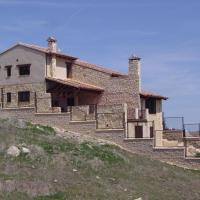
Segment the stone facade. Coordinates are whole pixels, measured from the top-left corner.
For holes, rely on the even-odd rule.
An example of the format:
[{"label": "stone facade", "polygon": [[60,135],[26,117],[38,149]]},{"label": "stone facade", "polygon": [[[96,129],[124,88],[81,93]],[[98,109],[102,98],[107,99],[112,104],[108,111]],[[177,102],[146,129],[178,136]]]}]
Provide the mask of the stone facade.
[{"label": "stone facade", "polygon": [[[0,56],[0,64],[1,68],[0,79],[1,99],[0,101],[2,110],[9,109],[33,108],[36,114],[61,114],[71,111],[70,118],[71,122],[78,121],[87,122],[92,120],[96,121],[96,127],[100,129],[124,129],[127,137],[127,132],[128,128],[127,123],[129,117],[134,118],[136,115],[136,111],[145,108],[145,99],[142,100],[140,96],[141,92],[141,83],[140,58],[133,56],[130,57],[128,63],[128,74],[124,74],[85,62],[77,58],[63,54],[57,51],[57,46],[55,38],[48,38],[48,48],[39,47],[34,45],[18,44],[4,52]],[[149,116],[148,121],[154,121],[154,128],[162,129],[162,113],[161,98],[157,102],[158,112],[154,115]],[[26,75],[20,75],[18,65],[23,65],[30,64],[30,74]],[[26,102],[19,102],[19,92],[30,91],[30,100]],[[137,119],[144,128],[144,137],[150,137],[149,127],[139,119]],[[95,112],[91,113],[90,104],[97,105]],[[11,74],[8,78],[6,66],[11,66]],[[7,93],[11,93],[10,100],[12,101],[8,101]],[[65,83],[59,83],[55,80],[63,80]],[[73,80],[70,84],[66,81]],[[93,88],[99,88],[102,90],[96,90]],[[52,78],[51,82],[48,78]]]}]

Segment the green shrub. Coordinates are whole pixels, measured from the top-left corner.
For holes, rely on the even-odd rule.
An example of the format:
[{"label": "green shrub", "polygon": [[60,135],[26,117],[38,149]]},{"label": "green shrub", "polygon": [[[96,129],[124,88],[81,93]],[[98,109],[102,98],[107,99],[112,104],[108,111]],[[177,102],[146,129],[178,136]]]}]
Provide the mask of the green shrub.
[{"label": "green shrub", "polygon": [[195,156],[195,157],[199,157],[200,159],[200,152],[197,152]]},{"label": "green shrub", "polygon": [[115,152],[113,148],[109,148],[111,147],[108,145],[93,145],[89,143],[82,143],[80,146],[80,153],[85,156],[89,159],[94,159],[96,157],[103,161],[108,163],[111,164],[119,163],[124,161],[124,160],[120,155]]},{"label": "green shrub", "polygon": [[55,131],[52,127],[48,126],[41,125],[37,124],[33,124],[29,122],[27,122],[27,126],[28,130],[29,130],[35,133],[47,135],[55,135]]},{"label": "green shrub", "polygon": [[33,199],[35,200],[66,200],[66,195],[62,192],[58,192],[52,195],[42,196],[40,196]]}]

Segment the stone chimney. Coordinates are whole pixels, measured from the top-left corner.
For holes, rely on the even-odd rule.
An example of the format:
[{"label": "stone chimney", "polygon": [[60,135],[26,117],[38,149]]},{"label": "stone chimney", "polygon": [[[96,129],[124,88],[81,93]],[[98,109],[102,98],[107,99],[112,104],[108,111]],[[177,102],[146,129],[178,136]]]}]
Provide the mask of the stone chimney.
[{"label": "stone chimney", "polygon": [[57,52],[57,40],[55,38],[51,37],[50,37],[47,39],[48,43],[48,48],[51,53],[50,55],[49,53],[48,60],[47,75],[49,77],[56,77],[56,54],[53,53]]},{"label": "stone chimney", "polygon": [[57,41],[54,37],[50,37],[47,39],[48,43],[48,47],[51,52],[56,52],[57,50]]},{"label": "stone chimney", "polygon": [[142,59],[134,55],[133,55],[129,57],[129,70],[128,74],[130,79],[134,81],[135,87],[137,87],[140,93],[141,91],[141,76],[140,61]]}]

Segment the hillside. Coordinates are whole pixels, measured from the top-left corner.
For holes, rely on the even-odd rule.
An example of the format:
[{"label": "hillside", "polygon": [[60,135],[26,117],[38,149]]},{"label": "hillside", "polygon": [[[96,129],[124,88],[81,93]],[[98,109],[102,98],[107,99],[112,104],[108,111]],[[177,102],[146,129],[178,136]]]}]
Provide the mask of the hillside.
[{"label": "hillside", "polygon": [[[12,119],[0,121],[0,199],[5,200],[64,200],[68,199],[77,200],[93,200],[98,199],[121,200],[136,199],[140,197],[144,199],[153,200],[163,199],[170,200],[196,200],[200,199],[200,171],[187,170],[156,161],[152,160],[147,157],[131,154],[114,145],[93,139],[81,138],[77,139],[74,134],[56,132],[53,128],[39,125],[35,125]],[[8,155],[8,148],[14,145],[20,150],[20,155],[16,156]],[[66,134],[65,138],[62,136]]]}]

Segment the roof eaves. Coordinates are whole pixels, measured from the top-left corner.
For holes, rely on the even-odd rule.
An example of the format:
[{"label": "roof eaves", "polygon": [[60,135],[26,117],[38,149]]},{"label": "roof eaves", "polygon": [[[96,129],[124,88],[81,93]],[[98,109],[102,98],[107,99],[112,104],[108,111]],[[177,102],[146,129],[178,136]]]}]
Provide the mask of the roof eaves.
[{"label": "roof eaves", "polygon": [[164,96],[163,96],[159,94],[153,93],[154,92],[141,91],[140,94],[141,96],[146,97],[153,97],[159,99],[167,100],[169,98]]},{"label": "roof eaves", "polygon": [[81,89],[92,90],[101,92],[105,90],[104,89],[97,86],[96,86],[86,83],[71,79],[60,79],[48,77],[46,77],[46,80],[58,82],[57,83],[68,85],[76,88],[79,89]]}]

